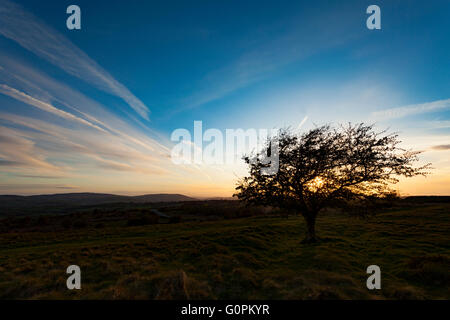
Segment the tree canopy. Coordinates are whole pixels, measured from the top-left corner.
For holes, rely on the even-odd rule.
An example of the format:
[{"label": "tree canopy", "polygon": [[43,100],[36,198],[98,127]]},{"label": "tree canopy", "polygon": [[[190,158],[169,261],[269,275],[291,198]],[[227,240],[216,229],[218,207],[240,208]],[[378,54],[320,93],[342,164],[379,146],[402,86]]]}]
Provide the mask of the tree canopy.
[{"label": "tree canopy", "polygon": [[[304,217],[307,224],[306,242],[316,242],[315,223],[319,211],[328,206],[349,206],[349,204],[392,195],[393,191],[391,186],[399,181],[399,177],[412,177],[418,175],[426,175],[430,164],[417,167],[413,165],[418,159],[419,151],[406,150],[399,147],[400,141],[397,133],[375,132],[373,125],[359,124],[334,127],[328,125],[320,126],[302,134],[297,134],[289,129],[280,130],[277,136],[269,138],[264,148],[254,157],[247,156],[243,158],[249,167],[249,175],[240,180],[236,189],[238,198],[248,203],[277,207],[298,212]],[[262,169],[268,166],[267,162],[261,160],[272,148],[275,143],[279,162],[278,172],[270,175],[264,174]]]}]

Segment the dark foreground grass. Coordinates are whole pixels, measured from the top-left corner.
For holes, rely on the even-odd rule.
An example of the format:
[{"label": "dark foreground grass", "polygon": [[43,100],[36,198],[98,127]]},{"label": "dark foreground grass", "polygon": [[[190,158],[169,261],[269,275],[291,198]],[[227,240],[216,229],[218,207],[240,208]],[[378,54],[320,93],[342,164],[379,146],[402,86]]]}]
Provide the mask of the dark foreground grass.
[{"label": "dark foreground grass", "polygon": [[[304,234],[304,221],[298,217],[258,217],[229,220],[129,227],[115,226],[100,229],[92,228],[54,232],[5,233],[0,235],[0,299],[266,299],[450,299],[450,204],[440,204],[387,212],[365,219],[329,214],[319,217],[317,227],[321,242],[313,245],[300,244]],[[366,288],[366,267],[373,264],[380,266],[382,273],[382,290],[370,291]],[[66,267],[72,264],[80,265],[82,272],[82,289],[70,291],[66,287]]]}]

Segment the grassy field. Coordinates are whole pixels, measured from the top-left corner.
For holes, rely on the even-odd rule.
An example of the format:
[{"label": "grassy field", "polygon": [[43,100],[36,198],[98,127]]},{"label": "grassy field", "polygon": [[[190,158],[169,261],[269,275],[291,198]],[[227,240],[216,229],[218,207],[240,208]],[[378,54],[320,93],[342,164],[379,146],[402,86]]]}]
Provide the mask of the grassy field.
[{"label": "grassy field", "polygon": [[[189,221],[173,224],[153,224],[134,226],[113,222],[104,226],[92,225],[61,230],[27,230],[4,232],[0,234],[0,299],[267,299],[450,299],[450,203],[431,204],[392,209],[369,218],[355,218],[330,212],[318,217],[317,229],[321,242],[314,245],[304,245],[300,243],[305,234],[303,218],[292,216],[287,218],[276,215],[199,221]],[[66,287],[66,267],[72,264],[80,265],[82,272],[82,289],[69,291]],[[373,264],[380,266],[382,274],[382,290],[369,291],[366,287],[366,267]]]}]

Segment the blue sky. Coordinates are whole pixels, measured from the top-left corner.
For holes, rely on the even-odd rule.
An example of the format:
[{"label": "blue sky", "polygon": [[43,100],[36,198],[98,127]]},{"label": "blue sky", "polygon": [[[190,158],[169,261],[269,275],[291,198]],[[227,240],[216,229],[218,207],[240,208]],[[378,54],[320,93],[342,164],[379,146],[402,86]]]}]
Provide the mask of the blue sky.
[{"label": "blue sky", "polygon": [[[436,169],[432,179],[401,185],[401,191],[411,194],[450,194],[450,100],[450,3],[446,1],[223,1],[35,1],[0,0],[0,178],[0,193],[28,193],[96,191],[125,193],[180,192],[195,195],[231,195],[236,176],[242,173],[240,168],[174,166],[168,159],[171,132],[178,128],[192,129],[194,120],[202,120],[205,128],[266,128],[296,126],[305,118],[304,129],[320,124],[364,121],[400,132],[406,146],[424,150],[424,161],[432,161]],[[66,7],[72,4],[80,5],[82,15],[82,30],[66,29]],[[382,30],[367,30],[365,8],[376,3],[381,9]]]}]

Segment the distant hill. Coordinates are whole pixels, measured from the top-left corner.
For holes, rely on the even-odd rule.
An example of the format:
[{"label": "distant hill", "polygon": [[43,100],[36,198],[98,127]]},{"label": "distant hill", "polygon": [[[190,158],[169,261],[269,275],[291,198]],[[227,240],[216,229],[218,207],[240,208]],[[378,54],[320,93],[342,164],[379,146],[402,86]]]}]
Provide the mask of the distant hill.
[{"label": "distant hill", "polygon": [[198,201],[198,199],[193,198],[180,194],[149,194],[137,196],[127,196],[110,194],[92,193],[67,193],[63,194],[36,195],[30,196],[0,195],[0,216],[15,215],[24,215],[34,213],[40,214],[44,212],[53,213],[66,210],[71,208],[85,206],[114,203],[144,203],[167,202]]},{"label": "distant hill", "polygon": [[238,198],[236,197],[207,197],[203,198],[198,198],[201,200],[238,200]]},{"label": "distant hill", "polygon": [[409,196],[402,199],[406,202],[423,203],[449,203],[450,201],[450,196]]}]

